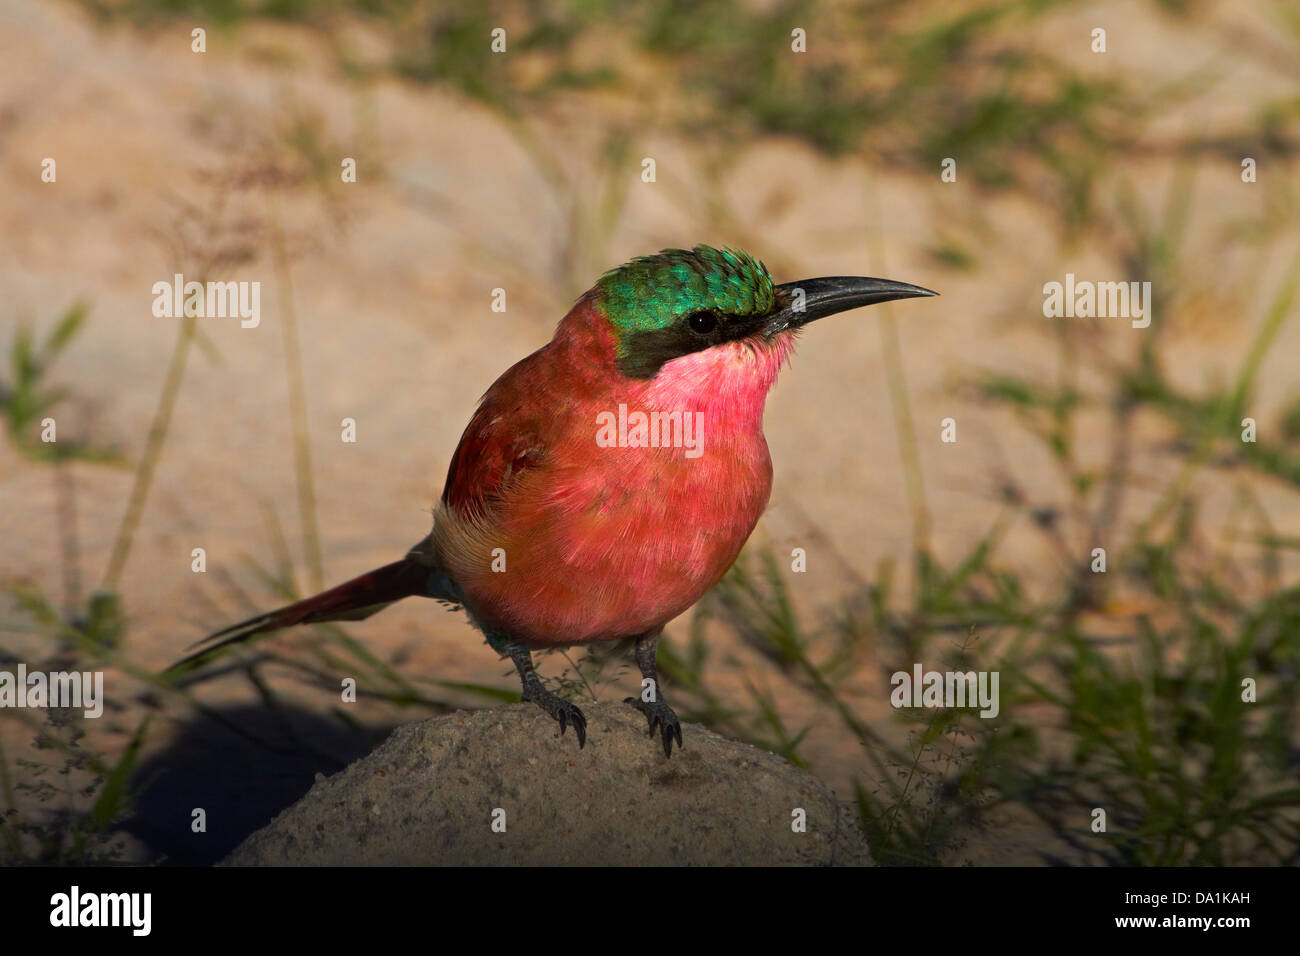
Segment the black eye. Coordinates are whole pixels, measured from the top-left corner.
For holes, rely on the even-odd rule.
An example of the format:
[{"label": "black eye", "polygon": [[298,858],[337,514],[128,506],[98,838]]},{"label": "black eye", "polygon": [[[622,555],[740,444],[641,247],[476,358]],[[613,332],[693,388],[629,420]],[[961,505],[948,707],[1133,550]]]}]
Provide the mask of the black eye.
[{"label": "black eye", "polygon": [[692,332],[702,335],[707,335],[716,329],[718,322],[716,315],[707,311],[701,311],[691,314],[687,319],[688,325]]}]

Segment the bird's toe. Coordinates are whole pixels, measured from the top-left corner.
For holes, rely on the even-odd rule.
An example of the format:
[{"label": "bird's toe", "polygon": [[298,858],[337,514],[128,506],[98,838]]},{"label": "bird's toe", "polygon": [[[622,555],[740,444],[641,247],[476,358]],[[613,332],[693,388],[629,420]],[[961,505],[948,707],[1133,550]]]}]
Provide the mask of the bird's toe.
[{"label": "bird's toe", "polygon": [[561,737],[565,734],[567,727],[572,724],[581,750],[585,746],[587,722],[584,712],[574,704],[548,691],[541,690],[525,695],[524,699],[534,703],[559,723]]},{"label": "bird's toe", "polygon": [[630,696],[624,702],[631,703],[647,717],[648,725],[648,735],[652,737],[659,731],[662,739],[665,756],[670,758],[674,738],[679,748],[683,746],[680,720],[672,709],[667,704],[660,700],[649,702]]}]

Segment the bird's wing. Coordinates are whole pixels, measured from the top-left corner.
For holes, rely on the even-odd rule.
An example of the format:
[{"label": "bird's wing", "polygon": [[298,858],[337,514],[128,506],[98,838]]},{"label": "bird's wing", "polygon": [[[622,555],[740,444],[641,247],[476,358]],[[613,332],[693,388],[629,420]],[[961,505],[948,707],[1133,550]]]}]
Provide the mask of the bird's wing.
[{"label": "bird's wing", "polygon": [[481,514],[500,498],[512,479],[545,461],[545,450],[536,435],[518,433],[519,422],[507,424],[503,418],[493,418],[481,423],[476,416],[463,436],[450,465],[443,497],[443,503],[463,514]]},{"label": "bird's wing", "polygon": [[505,496],[512,482],[525,472],[546,463],[548,442],[544,439],[545,423],[537,411],[538,390],[530,388],[528,369],[511,369],[485,397],[467,426],[451,461],[442,498],[443,504],[463,515],[482,515]]}]

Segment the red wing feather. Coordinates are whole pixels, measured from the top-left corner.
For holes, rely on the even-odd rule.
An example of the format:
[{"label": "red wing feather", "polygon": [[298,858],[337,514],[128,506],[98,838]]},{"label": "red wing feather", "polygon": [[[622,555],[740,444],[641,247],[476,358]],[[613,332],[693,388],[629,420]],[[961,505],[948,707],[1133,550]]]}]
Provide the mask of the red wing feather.
[{"label": "red wing feather", "polygon": [[445,505],[463,514],[480,513],[500,496],[511,479],[523,471],[540,465],[546,459],[546,448],[536,410],[538,402],[545,404],[546,385],[535,380],[540,370],[536,362],[540,352],[523,360],[507,371],[489,391],[469,423],[451,460],[442,498]]}]

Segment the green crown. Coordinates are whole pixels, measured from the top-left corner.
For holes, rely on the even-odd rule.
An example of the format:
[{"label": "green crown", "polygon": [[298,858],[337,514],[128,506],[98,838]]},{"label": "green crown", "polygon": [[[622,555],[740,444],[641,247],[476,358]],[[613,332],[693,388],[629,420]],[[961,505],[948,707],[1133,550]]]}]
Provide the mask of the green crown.
[{"label": "green crown", "polygon": [[774,300],[773,283],[766,266],[749,254],[738,250],[697,245],[693,250],[667,249],[653,255],[638,257],[606,273],[596,284],[602,293],[606,314],[621,340],[624,333],[661,329],[672,325],[682,317],[701,310],[710,310],[733,315],[751,315],[770,311]]}]

